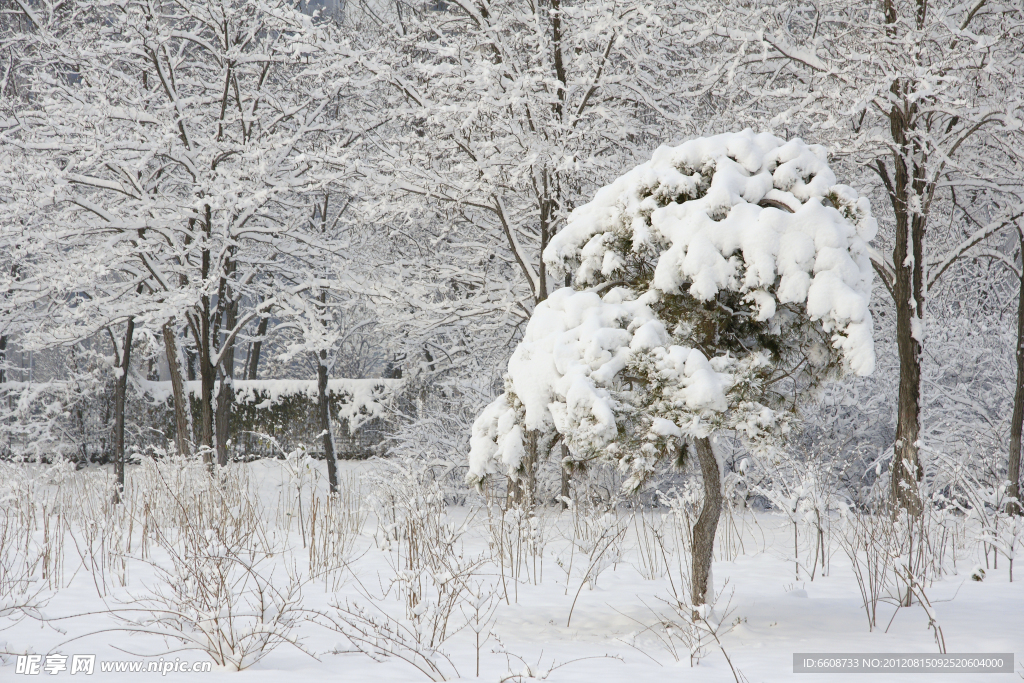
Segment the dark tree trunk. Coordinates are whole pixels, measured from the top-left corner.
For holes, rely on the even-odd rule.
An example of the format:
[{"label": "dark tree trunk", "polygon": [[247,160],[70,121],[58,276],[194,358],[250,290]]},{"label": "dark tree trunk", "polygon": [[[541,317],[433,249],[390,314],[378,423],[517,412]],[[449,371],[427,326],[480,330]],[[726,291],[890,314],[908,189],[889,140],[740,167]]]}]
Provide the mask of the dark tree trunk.
[{"label": "dark tree trunk", "polygon": [[190,346],[185,348],[186,364],[186,374],[188,381],[195,381],[196,379],[195,367],[196,357],[196,350]]},{"label": "dark tree trunk", "polygon": [[911,197],[922,203],[926,193],[924,171],[924,152],[911,137],[910,133],[916,109],[906,96],[906,86],[900,79],[892,84],[891,91],[897,101],[889,115],[891,134],[898,151],[893,154],[894,178],[888,189],[895,216],[895,240],[893,252],[893,266],[895,270],[893,289],[896,311],[896,329],[900,371],[896,438],[890,477],[892,499],[895,506],[916,515],[922,510],[918,484],[923,474],[919,455],[921,376],[921,348],[920,337],[923,332],[925,309],[924,263],[923,248],[925,236],[926,215],[910,206]]},{"label": "dark tree trunk", "polygon": [[[317,357],[318,405],[320,427],[322,434],[325,458],[327,462],[330,491],[334,495],[338,490],[337,468],[330,410],[330,398],[328,390],[328,369],[327,364],[328,354],[326,349],[320,351]],[[321,289],[318,298],[320,305],[319,309],[322,323],[326,328],[330,320],[327,307],[327,293],[326,289]],[[321,217],[325,223],[328,205],[329,195],[325,196]],[[261,322],[261,328],[265,334],[265,318]]]},{"label": "dark tree trunk", "polygon": [[202,327],[201,339],[197,339],[198,352],[198,361],[201,386],[200,404],[201,412],[200,439],[203,461],[211,469],[213,465],[213,396],[216,380],[216,369],[211,363],[211,355],[208,316],[204,315],[201,323]]},{"label": "dark tree trunk", "polygon": [[215,431],[217,464],[222,467],[227,465],[228,459],[228,441],[230,437],[230,423],[231,409],[234,397],[233,378],[222,371],[220,384],[217,396],[217,401],[215,415]]},{"label": "dark tree trunk", "polygon": [[324,453],[327,464],[330,489],[332,494],[337,493],[338,489],[338,483],[336,457],[334,445],[328,388],[327,351],[320,351],[318,362],[318,403],[320,427],[322,433]]},{"label": "dark tree trunk", "polygon": [[[0,384],[7,382],[6,365],[7,357],[6,353],[8,342],[8,335],[0,335]],[[18,265],[16,264],[11,267],[11,275],[16,280],[20,280],[20,271]]]},{"label": "dark tree trunk", "polygon": [[[709,438],[694,439],[695,449],[701,469],[704,489],[704,499],[701,511],[692,533],[692,570],[691,591],[692,603],[695,608],[706,603],[709,589],[714,590],[709,584],[715,537],[723,503],[719,467]],[[693,619],[698,620],[699,614],[694,610]]]},{"label": "dark tree trunk", "polygon": [[251,348],[251,355],[247,370],[247,379],[252,380],[258,379],[258,368],[260,360],[262,343],[267,331],[269,316],[260,319],[257,330],[257,338]]},{"label": "dark tree trunk", "polygon": [[175,333],[173,323],[169,321],[163,325],[163,333],[165,349],[173,396],[176,432],[176,443],[179,455],[187,457],[190,453],[189,443],[192,438],[188,417],[189,405],[189,398],[185,391],[177,345],[175,339]]},{"label": "dark tree trunk", "polygon": [[919,342],[914,338],[912,326],[913,314],[912,307],[904,300],[902,304],[898,301],[907,288],[901,286],[901,278],[898,272],[894,288],[897,296],[897,344],[900,363],[900,374],[896,438],[891,471],[891,496],[895,505],[914,514],[920,513],[921,507],[918,483],[923,474],[919,458],[920,415],[921,349]]},{"label": "dark tree trunk", "polygon": [[[201,420],[200,437],[203,460],[212,473],[213,469],[214,419],[213,395],[216,379],[217,369],[212,362],[213,358],[211,320],[211,302],[209,294],[204,292],[200,297],[201,307],[199,325],[193,327],[195,337],[201,385]],[[201,274],[204,282],[210,277],[211,253],[207,247],[201,250]],[[211,208],[208,204],[205,208],[205,220],[200,221],[200,227],[209,241],[212,232],[212,213]]]},{"label": "dark tree trunk", "polygon": [[127,323],[122,354],[120,360],[120,374],[115,381],[114,414],[114,433],[113,438],[115,473],[116,484],[113,499],[115,504],[120,503],[124,489],[125,481],[125,460],[124,437],[125,402],[127,379],[130,366],[130,358],[134,329],[134,317],[129,317]]},{"label": "dark tree trunk", "polygon": [[[234,377],[234,339],[231,338],[224,349],[223,358],[220,366],[221,370],[221,384],[217,399],[216,416],[216,441],[217,461],[219,466],[226,466],[228,461],[228,441],[230,437],[230,421],[235,394],[233,385]],[[236,324],[237,302],[231,301],[224,305],[225,330],[230,334]]]},{"label": "dark tree trunk", "polygon": [[1011,429],[1010,447],[1008,461],[1008,474],[1009,484],[1006,494],[1013,499],[1007,504],[1007,513],[1021,515],[1022,509],[1020,498],[1020,476],[1022,429],[1024,425],[1024,231],[1019,231],[1018,234],[1022,257],[1022,269],[1019,284],[1017,334],[1015,354],[1017,369]]}]

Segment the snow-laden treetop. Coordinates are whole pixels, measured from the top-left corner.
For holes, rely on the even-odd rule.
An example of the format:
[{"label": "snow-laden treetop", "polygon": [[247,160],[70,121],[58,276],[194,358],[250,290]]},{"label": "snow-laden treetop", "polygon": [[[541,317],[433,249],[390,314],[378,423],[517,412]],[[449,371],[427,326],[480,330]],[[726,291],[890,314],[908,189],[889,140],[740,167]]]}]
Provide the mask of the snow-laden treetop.
[{"label": "snow-laden treetop", "polygon": [[502,468],[515,473],[524,455],[524,430],[539,430],[543,448],[560,435],[577,459],[612,458],[633,475],[628,485],[637,486],[656,461],[686,436],[704,436],[716,429],[735,429],[754,444],[787,431],[786,399],[832,375],[871,373],[875,362],[869,306],[872,272],[866,246],[877,230],[868,202],[848,186],[837,183],[823,147],[746,130],[659,148],[651,159],[599,191],[591,202],[576,209],[543,253],[547,266],[557,272],[575,271],[575,288],[560,289],[535,308],[522,340],[509,362],[505,393],[484,410],[473,426],[469,478],[472,483]]}]

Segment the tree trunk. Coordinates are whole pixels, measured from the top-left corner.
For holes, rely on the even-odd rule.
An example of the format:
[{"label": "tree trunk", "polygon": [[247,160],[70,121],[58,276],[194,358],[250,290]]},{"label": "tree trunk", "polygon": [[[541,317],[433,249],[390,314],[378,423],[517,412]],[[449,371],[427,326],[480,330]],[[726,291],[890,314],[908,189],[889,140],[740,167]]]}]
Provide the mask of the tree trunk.
[{"label": "tree trunk", "polygon": [[269,316],[260,319],[257,330],[257,339],[253,344],[251,348],[251,355],[247,370],[247,379],[252,380],[258,379],[258,366],[260,361],[262,342],[266,334],[269,320]]},{"label": "tree trunk", "polygon": [[521,464],[520,471],[515,483],[515,492],[513,500],[516,504],[532,509],[534,504],[536,487],[536,471],[538,440],[538,433],[533,429],[527,433],[526,454]]},{"label": "tree trunk", "polygon": [[925,304],[923,244],[925,237],[926,216],[919,210],[911,210],[911,197],[920,204],[925,193],[924,154],[910,134],[916,109],[906,96],[906,84],[898,78],[892,85],[891,91],[896,101],[889,115],[891,135],[899,150],[893,154],[894,172],[893,187],[888,188],[895,215],[895,237],[893,253],[894,280],[893,289],[896,310],[897,342],[900,365],[900,378],[898,398],[898,418],[891,473],[891,495],[894,505],[916,516],[922,509],[918,484],[923,474],[919,456],[921,375],[921,360]]},{"label": "tree trunk", "polygon": [[563,441],[561,448],[562,463],[561,470],[560,495],[561,500],[560,504],[563,511],[567,509],[570,496],[570,481],[571,477],[569,469],[566,462],[570,455],[568,448]]},{"label": "tree trunk", "polygon": [[186,374],[188,381],[196,381],[195,369],[196,353],[194,348],[190,346],[185,347],[186,367]]},{"label": "tree trunk", "polygon": [[319,354],[318,369],[318,403],[320,426],[322,433],[324,452],[327,463],[330,490],[332,494],[337,493],[338,489],[338,483],[336,459],[333,437],[328,389],[327,352],[322,350]]},{"label": "tree trunk", "polygon": [[[228,460],[228,443],[230,436],[230,422],[235,393],[233,384],[234,376],[234,343],[232,339],[225,350],[220,369],[221,380],[217,400],[215,420],[217,464],[221,467],[226,467]],[[226,307],[226,315],[228,319],[226,329],[230,331],[234,326],[233,305],[229,303]]]},{"label": "tree trunk", "polygon": [[[8,335],[4,334],[0,336],[0,384],[6,383],[7,379],[6,367],[7,355]],[[16,264],[11,267],[11,276],[16,280],[21,280],[19,266]],[[7,295],[4,296],[6,300]]]},{"label": "tree trunk", "polygon": [[134,331],[134,317],[128,317],[120,366],[121,371],[115,382],[114,413],[114,434],[113,438],[115,473],[116,484],[113,499],[114,504],[120,504],[125,482],[124,420],[126,387],[130,362],[131,349]]},{"label": "tree trunk", "polygon": [[[896,438],[890,475],[891,494],[894,505],[916,515],[920,513],[921,505],[918,483],[922,476],[918,444],[920,432],[920,392],[921,372],[920,345],[912,335],[912,315],[909,304],[901,306],[897,300],[897,341],[900,363],[900,374]],[[896,292],[899,298],[901,288],[897,285]]]},{"label": "tree trunk", "polygon": [[209,343],[208,325],[203,321],[204,333],[202,339],[198,340],[199,352],[198,362],[201,385],[201,394],[200,398],[201,412],[200,439],[203,461],[212,471],[213,461],[213,395],[216,379],[216,369],[211,363],[211,357]]},{"label": "tree trunk", "polygon": [[1007,514],[1022,514],[1022,508],[1020,498],[1020,475],[1022,428],[1024,424],[1024,231],[1019,229],[1018,234],[1022,257],[1022,268],[1019,285],[1018,302],[1018,321],[1015,355],[1017,367],[1014,400],[1011,427],[1010,447],[1008,461],[1008,474],[1009,484],[1006,494],[1012,499],[1007,505]]},{"label": "tree trunk", "polygon": [[[230,421],[235,394],[233,385],[234,375],[234,355],[235,345],[234,338],[230,337],[223,349],[223,355],[221,365],[221,383],[217,401],[216,416],[216,448],[218,466],[225,467],[228,461],[228,441],[230,437]],[[218,302],[218,307],[223,309],[224,329],[229,336],[237,322],[238,304],[236,300],[228,300],[222,305]],[[225,277],[219,295],[219,302],[227,298],[231,294]],[[229,274],[234,273],[234,260],[225,267]],[[219,331],[214,334],[219,336]]]},{"label": "tree trunk", "polygon": [[234,398],[233,377],[226,372],[222,372],[220,386],[218,391],[215,418],[216,450],[217,464],[222,467],[226,466],[228,461],[228,442],[230,435],[230,424],[231,408]]},{"label": "tree trunk", "polygon": [[[204,292],[200,297],[201,303],[199,326],[193,326],[196,341],[201,387],[201,420],[200,439],[202,448],[203,460],[209,470],[213,473],[213,442],[214,438],[213,419],[213,394],[217,369],[212,363],[211,302],[209,294]],[[204,283],[210,275],[211,254],[208,248],[201,250],[201,273]],[[208,241],[212,233],[211,206],[205,205],[205,219],[199,223]]]},{"label": "tree trunk", "polygon": [[176,432],[176,443],[179,455],[188,457],[190,454],[189,442],[192,437],[188,418],[189,414],[189,398],[185,391],[177,345],[175,339],[175,333],[173,323],[169,321],[163,325],[163,333],[165,349],[173,396]]},{"label": "tree trunk", "polygon": [[[707,603],[709,589],[713,591],[713,586],[709,584],[715,537],[723,503],[719,467],[709,437],[694,440],[696,451],[702,474],[704,490],[704,502],[699,516],[692,533],[692,563],[691,600],[694,608]],[[692,616],[695,621],[701,616],[695,608]]]}]

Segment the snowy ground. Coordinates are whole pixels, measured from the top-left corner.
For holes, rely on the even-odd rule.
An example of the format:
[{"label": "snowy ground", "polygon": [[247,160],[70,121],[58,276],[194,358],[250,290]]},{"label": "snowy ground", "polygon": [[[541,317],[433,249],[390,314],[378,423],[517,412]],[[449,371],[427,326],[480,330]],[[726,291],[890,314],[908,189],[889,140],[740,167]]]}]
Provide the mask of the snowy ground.
[{"label": "snowy ground", "polygon": [[[521,543],[489,522],[481,497],[470,497],[466,505],[447,508],[446,533],[457,542],[456,565],[464,567],[477,557],[479,564],[463,583],[479,591],[478,604],[493,607],[493,617],[478,619],[481,636],[493,635],[477,650],[472,622],[429,654],[450,678],[475,679],[478,653],[481,679],[495,682],[526,671],[550,681],[735,680],[721,648],[706,635],[699,662],[692,667],[680,618],[674,638],[663,626],[675,614],[666,601],[679,579],[681,556],[667,540],[661,565],[652,566],[641,522],[627,510],[612,517],[599,511],[567,512],[543,508],[531,536]],[[925,610],[916,604],[899,610],[886,601],[879,605],[879,629],[871,633],[848,557],[834,538],[827,576],[794,576],[792,524],[784,517],[735,513],[720,539],[713,580],[720,598],[709,624],[725,621],[719,632],[722,646],[743,681],[790,681],[1010,681],[1024,678],[1024,571],[1010,584],[1004,558],[980,583],[967,578],[980,559],[976,543],[962,542],[950,574],[926,587],[949,653],[1014,652],[1018,663],[1014,674],[793,674],[793,652],[938,652]],[[159,679],[160,673],[100,673],[99,662],[119,660],[209,661],[202,651],[177,651],[179,644],[145,631],[160,630],[138,599],[171,590],[154,567],[171,565],[164,545],[142,541],[143,532],[155,539],[153,508],[166,499],[156,494],[157,468],[130,468],[129,515],[120,520],[102,503],[109,472],[94,467],[77,473],[4,467],[6,539],[17,539],[18,529],[33,528],[29,544],[3,541],[6,578],[15,577],[24,559],[38,558],[32,572],[37,581],[45,621],[26,618],[0,632],[7,653],[97,654],[96,680]],[[280,590],[293,575],[302,586],[292,635],[306,652],[284,643],[242,672],[216,666],[211,674],[167,673],[165,680],[301,681],[427,681],[429,677],[395,657],[379,662],[353,650],[345,636],[327,627],[347,599],[405,623],[409,585],[392,584],[404,566],[408,543],[387,540],[390,528],[372,512],[381,509],[381,481],[401,493],[401,475],[380,476],[380,464],[351,464],[345,470],[345,524],[365,511],[360,533],[347,538],[348,547],[330,551],[345,564],[310,581],[311,500],[325,488],[320,463],[266,461],[236,466],[235,493],[258,491],[261,504],[255,521],[275,553],[257,567]],[[17,675],[12,655],[0,667],[0,680],[59,680],[71,673]],[[450,618],[452,632],[472,617],[472,596],[462,591]],[[664,509],[644,519],[667,539],[678,529]],[[495,561],[496,539],[523,556],[501,569]],[[432,579],[404,574],[431,595]],[[169,549],[184,531],[161,529]],[[809,534],[801,529],[801,555],[808,566]],[[186,491],[162,469],[167,489]],[[161,612],[164,630],[176,628],[168,612]],[[392,505],[418,506],[411,496]],[[19,595],[7,590],[8,605]],[[539,552],[529,554],[531,537]],[[234,499],[234,514],[245,507]]]}]

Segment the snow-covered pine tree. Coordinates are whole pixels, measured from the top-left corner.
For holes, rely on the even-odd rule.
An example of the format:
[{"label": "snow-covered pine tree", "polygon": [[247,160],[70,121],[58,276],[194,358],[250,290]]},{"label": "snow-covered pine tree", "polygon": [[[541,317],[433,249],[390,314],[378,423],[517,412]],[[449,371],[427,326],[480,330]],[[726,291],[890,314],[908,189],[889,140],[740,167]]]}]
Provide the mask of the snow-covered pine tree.
[{"label": "snow-covered pine tree", "polygon": [[729,429],[758,451],[765,452],[789,430],[796,400],[810,388],[849,372],[863,375],[873,372],[875,358],[868,302],[873,274],[867,244],[877,229],[867,200],[835,180],[824,147],[745,130],[658,149],[650,161],[628,172],[572,213],[564,230],[554,237],[543,256],[554,272],[575,271],[574,288],[561,288],[536,307],[523,338],[509,362],[504,393],[481,413],[474,425],[468,482],[479,483],[488,474],[504,471],[516,476],[532,467],[524,443],[532,456],[561,440],[571,449],[573,461],[609,461],[629,475],[623,487],[637,491],[662,458],[676,456],[692,442],[701,468],[705,494],[703,509],[693,531],[691,601],[695,607],[708,602],[710,562],[722,500],[713,434]]}]

